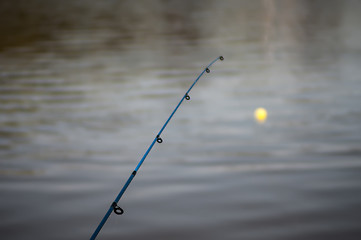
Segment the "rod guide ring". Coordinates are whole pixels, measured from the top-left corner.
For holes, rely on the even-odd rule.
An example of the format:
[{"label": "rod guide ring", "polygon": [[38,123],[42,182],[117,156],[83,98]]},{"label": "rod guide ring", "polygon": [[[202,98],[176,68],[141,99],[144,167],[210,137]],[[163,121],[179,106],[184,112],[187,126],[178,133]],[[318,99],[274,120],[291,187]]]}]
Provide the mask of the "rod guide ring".
[{"label": "rod guide ring", "polygon": [[157,140],[158,143],[162,143],[163,142],[162,137],[161,139],[159,135],[156,136]]},{"label": "rod guide ring", "polygon": [[122,215],[124,212],[124,210],[118,206],[116,202],[114,202],[113,201],[112,206],[114,213],[116,213],[118,215]]}]

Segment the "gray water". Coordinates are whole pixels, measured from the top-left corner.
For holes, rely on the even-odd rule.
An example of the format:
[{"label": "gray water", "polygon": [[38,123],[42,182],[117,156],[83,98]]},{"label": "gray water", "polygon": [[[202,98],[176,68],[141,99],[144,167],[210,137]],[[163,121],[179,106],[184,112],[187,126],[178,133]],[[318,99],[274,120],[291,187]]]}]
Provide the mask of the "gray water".
[{"label": "gray water", "polygon": [[[214,63],[209,74],[204,75],[191,92],[191,101],[184,102],[162,135],[164,142],[155,146],[119,204],[126,212],[121,216],[112,215],[99,235],[100,239],[361,239],[361,31],[361,5],[358,1],[68,1],[15,0],[0,2],[0,239],[88,239],[111,203],[184,93],[207,64],[222,54],[226,60]],[[253,110],[263,106],[268,112],[268,120],[261,125],[253,119]]]}]

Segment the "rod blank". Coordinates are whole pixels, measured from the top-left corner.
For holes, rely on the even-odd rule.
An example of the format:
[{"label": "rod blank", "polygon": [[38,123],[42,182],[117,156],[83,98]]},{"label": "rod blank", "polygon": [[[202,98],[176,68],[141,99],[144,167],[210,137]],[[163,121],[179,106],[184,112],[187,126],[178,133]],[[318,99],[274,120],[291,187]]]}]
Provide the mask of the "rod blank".
[{"label": "rod blank", "polygon": [[178,104],[173,111],[156,136],[150,145],[140,161],[130,176],[117,196],[114,201],[110,205],[108,210],[89,240],[93,240],[95,239],[113,211],[118,215],[124,214],[124,210],[117,205],[119,201],[133,179],[146,158],[156,142],[161,144],[164,140],[160,137],[162,133],[177,110],[184,100],[190,100],[189,93],[194,86],[202,76],[205,72],[210,73],[210,67],[218,60],[224,61],[224,56],[219,56],[210,63],[200,74],[189,88]]}]

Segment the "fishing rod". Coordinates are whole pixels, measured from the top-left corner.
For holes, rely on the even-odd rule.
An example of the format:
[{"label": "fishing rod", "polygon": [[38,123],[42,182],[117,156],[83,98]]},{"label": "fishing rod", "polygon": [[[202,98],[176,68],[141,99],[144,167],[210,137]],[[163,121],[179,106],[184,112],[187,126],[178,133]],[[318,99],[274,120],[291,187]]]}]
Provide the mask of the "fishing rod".
[{"label": "fishing rod", "polygon": [[164,142],[160,136],[175,113],[184,100],[190,100],[189,93],[193,87],[198,81],[205,72],[210,73],[210,67],[218,60],[224,61],[223,56],[219,56],[210,63],[200,74],[189,88],[180,101],[169,117],[165,123],[152,142],[142,158],[132,173],[115,199],[110,206],[108,210],[96,229],[90,239],[90,240],[94,240],[97,236],[104,225],[108,219],[111,213],[113,212],[118,215],[122,215],[125,211],[117,205],[119,201],[133,179],[146,158],[156,142],[160,143]]}]

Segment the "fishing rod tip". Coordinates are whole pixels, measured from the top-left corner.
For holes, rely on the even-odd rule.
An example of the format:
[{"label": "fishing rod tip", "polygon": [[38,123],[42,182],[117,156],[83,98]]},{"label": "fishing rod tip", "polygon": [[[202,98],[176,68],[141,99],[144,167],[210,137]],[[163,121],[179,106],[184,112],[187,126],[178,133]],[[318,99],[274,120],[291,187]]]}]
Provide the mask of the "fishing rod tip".
[{"label": "fishing rod tip", "polygon": [[221,56],[218,58],[222,61],[225,59],[223,58],[225,57]]}]

